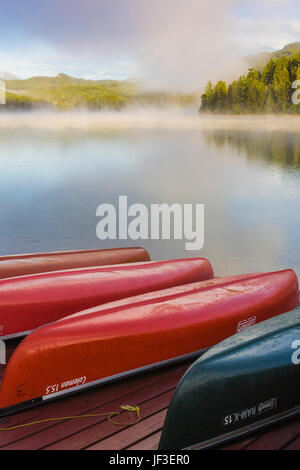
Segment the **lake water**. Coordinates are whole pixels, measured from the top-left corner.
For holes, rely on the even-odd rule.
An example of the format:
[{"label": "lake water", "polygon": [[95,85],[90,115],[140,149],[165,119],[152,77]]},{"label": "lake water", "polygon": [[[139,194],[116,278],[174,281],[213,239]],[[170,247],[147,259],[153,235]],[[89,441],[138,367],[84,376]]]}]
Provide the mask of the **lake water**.
[{"label": "lake water", "polygon": [[[0,117],[0,253],[4,254],[88,248],[99,248],[136,245],[136,242],[99,241],[96,236],[96,207],[103,202],[117,204],[119,195],[128,195],[128,203],[205,203],[205,247],[199,252],[185,252],[185,241],[143,241],[139,244],[149,250],[153,259],[162,259],[201,256],[209,258],[215,267],[216,274],[223,275],[292,268],[300,275],[300,134],[295,125],[277,126],[241,125],[238,119],[227,125],[213,125],[213,118],[209,125],[200,125],[198,115],[172,121],[166,115],[158,121],[152,118],[147,121],[134,114],[131,121],[124,117],[120,122],[111,115],[104,125],[98,117],[81,118],[68,123],[68,116],[48,119],[21,115],[19,123],[14,117]],[[99,122],[91,126],[94,119]]]}]

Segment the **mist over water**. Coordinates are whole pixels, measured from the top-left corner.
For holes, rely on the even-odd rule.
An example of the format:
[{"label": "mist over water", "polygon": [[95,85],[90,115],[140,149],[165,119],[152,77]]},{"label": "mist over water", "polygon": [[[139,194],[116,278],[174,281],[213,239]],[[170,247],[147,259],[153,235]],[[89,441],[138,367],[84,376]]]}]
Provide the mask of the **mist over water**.
[{"label": "mist over water", "polygon": [[141,241],[155,259],[205,256],[212,260],[217,275],[274,270],[291,267],[300,275],[299,233],[300,179],[300,148],[298,120],[290,117],[218,118],[212,116],[200,117],[196,114],[131,112],[100,114],[49,113],[0,115],[0,253],[34,252],[136,245],[139,241],[112,241],[100,242],[96,237],[96,208],[103,202],[114,204],[117,208],[119,195],[128,195],[128,204],[137,203],[149,204],[158,203],[205,203],[205,246],[200,252],[185,252],[185,241]]},{"label": "mist over water", "polygon": [[222,129],[235,130],[243,129],[248,131],[257,130],[266,131],[287,130],[300,131],[300,120],[298,116],[267,115],[245,116],[199,115],[198,109],[192,108],[187,109],[173,108],[162,110],[158,108],[138,107],[130,110],[117,112],[111,111],[91,112],[87,111],[77,112],[56,112],[50,111],[10,112],[0,113],[0,129],[19,129],[23,128],[58,131],[72,130],[97,131],[110,130],[151,129],[214,130]]}]

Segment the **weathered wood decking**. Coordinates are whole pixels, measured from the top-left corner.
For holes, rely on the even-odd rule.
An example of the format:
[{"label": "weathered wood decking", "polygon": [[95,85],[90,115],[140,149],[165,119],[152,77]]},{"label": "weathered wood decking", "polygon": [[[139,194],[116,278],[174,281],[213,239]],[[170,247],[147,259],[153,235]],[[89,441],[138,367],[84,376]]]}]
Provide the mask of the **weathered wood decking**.
[{"label": "weathered wood decking", "polygon": [[[96,414],[119,411],[120,405],[139,405],[141,409],[141,421],[134,426],[124,428],[107,422],[107,417],[96,417],[43,423],[10,431],[0,431],[0,450],[36,450],[40,449],[55,450],[153,450],[157,449],[163,424],[168,406],[177,384],[184,372],[191,363],[190,361],[174,366],[164,368],[126,379],[89,391],[48,403],[7,418],[1,421],[0,427],[12,426],[38,420],[86,414]],[[227,445],[224,449],[246,450],[257,449],[300,449],[300,418],[298,418],[267,430],[244,440]],[[113,418],[117,421],[135,420],[135,417],[123,412],[119,417]],[[0,380],[4,370],[0,369]]]}]

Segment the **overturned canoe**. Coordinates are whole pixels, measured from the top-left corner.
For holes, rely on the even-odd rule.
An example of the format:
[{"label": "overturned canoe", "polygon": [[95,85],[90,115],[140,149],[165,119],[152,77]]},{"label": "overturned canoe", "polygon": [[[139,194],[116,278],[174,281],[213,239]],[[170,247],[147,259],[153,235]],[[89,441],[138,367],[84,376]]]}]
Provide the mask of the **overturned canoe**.
[{"label": "overturned canoe", "polygon": [[6,339],[18,336],[23,336],[36,328],[87,308],[134,295],[212,278],[213,270],[209,262],[205,258],[138,263],[58,271],[0,280],[0,339]]},{"label": "overturned canoe", "polygon": [[5,256],[0,257],[0,279],[9,278],[19,276],[60,270],[87,267],[139,262],[145,261],[149,261],[150,257],[146,250],[142,248],[123,248],[119,249],[95,250],[72,251],[44,253]]},{"label": "overturned canoe", "polygon": [[224,341],[209,351],[191,366],[179,384],[169,407],[160,443],[159,449],[202,449],[209,448],[290,417],[300,412],[300,309],[296,308],[293,312],[278,316]]},{"label": "overturned canoe", "polygon": [[63,319],[35,331],[24,340],[14,352],[6,368],[0,390],[0,414],[5,415],[18,410],[65,394],[72,393],[135,373],[197,355],[223,339],[253,324],[292,309],[298,304],[298,281],[294,272],[289,270],[275,273],[244,276],[212,280],[152,293],[90,309]]}]

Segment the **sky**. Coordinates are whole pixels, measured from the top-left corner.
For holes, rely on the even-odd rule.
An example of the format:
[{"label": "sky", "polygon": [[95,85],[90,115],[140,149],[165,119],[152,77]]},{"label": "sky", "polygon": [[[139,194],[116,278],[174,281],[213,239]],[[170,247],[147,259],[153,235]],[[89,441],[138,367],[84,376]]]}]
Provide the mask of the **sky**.
[{"label": "sky", "polygon": [[0,69],[5,69],[21,78],[39,75],[56,75],[62,72],[78,77],[97,79],[123,79],[131,77],[143,77],[151,86],[191,89],[201,85],[209,79],[226,78],[241,67],[239,58],[259,52],[276,50],[291,42],[300,41],[300,0],[163,0],[65,0],[0,0]]}]

